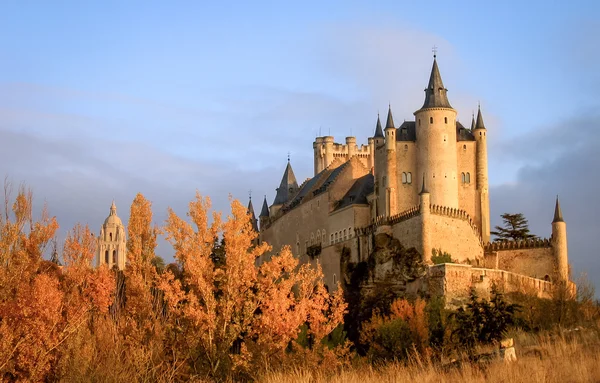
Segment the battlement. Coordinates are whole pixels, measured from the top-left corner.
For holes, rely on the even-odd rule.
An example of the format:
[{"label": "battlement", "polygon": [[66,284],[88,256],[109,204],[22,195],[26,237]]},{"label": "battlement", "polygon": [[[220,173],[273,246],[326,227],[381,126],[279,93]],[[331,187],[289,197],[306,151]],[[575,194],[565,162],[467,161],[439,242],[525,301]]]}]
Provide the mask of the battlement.
[{"label": "battlement", "polygon": [[487,254],[487,252],[508,250],[520,249],[543,248],[551,248],[552,246],[551,239],[545,238],[537,238],[533,239],[514,241],[500,241],[496,242],[488,243],[484,246],[484,250]]},{"label": "battlement", "polygon": [[483,245],[483,241],[481,235],[477,226],[470,215],[464,210],[448,207],[436,205],[430,205],[430,210],[431,214],[433,214],[453,218],[457,218],[462,220],[468,222],[476,236],[477,236]]}]

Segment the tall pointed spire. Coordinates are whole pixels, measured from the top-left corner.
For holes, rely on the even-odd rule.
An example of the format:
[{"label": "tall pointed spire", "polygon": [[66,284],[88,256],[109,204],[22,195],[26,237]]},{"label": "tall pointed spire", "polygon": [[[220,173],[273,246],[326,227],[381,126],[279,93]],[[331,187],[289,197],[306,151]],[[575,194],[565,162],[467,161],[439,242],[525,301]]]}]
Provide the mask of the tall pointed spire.
[{"label": "tall pointed spire", "polygon": [[290,200],[298,190],[298,185],[288,157],[288,162],[281,181],[279,188],[277,188],[277,192],[273,205],[282,205]]},{"label": "tall pointed spire", "polygon": [[424,103],[421,109],[430,108],[435,108],[439,107],[446,108],[452,108],[448,100],[447,95],[447,90],[444,86],[442,80],[438,66],[436,57],[435,55],[429,81],[427,88],[425,90],[426,95]]},{"label": "tall pointed spire", "polygon": [[259,217],[269,217],[269,208],[267,202],[266,195],[265,195],[261,211]]},{"label": "tall pointed spire", "polygon": [[386,127],[385,127],[386,129],[390,128],[394,128],[395,127],[394,125],[391,108],[391,103],[389,106],[387,118]]},{"label": "tall pointed spire", "polygon": [[374,137],[384,137],[379,114],[378,112],[378,115],[375,132]]},{"label": "tall pointed spire", "polygon": [[476,119],[475,128],[478,129],[486,129],[483,120],[480,106],[478,106],[477,121]]},{"label": "tall pointed spire", "polygon": [[250,196],[247,210],[248,210],[248,214],[250,214],[251,218],[251,224],[253,229],[257,232],[258,232],[258,226],[257,221],[254,210],[251,198]]},{"label": "tall pointed spire", "polygon": [[556,200],[554,218],[552,222],[552,223],[559,222],[564,222],[560,205],[558,196],[557,194]]},{"label": "tall pointed spire", "polygon": [[472,117],[472,118],[470,130],[473,131],[475,130],[476,123],[475,122],[475,116],[473,112]]}]

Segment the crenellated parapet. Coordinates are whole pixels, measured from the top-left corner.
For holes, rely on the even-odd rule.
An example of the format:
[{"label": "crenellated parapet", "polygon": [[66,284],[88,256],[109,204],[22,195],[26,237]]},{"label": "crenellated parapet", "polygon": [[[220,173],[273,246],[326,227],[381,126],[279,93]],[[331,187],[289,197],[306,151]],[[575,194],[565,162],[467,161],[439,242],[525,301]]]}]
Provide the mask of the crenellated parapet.
[{"label": "crenellated parapet", "polygon": [[444,206],[434,205],[430,205],[430,210],[431,214],[453,218],[459,219],[468,222],[474,233],[479,239],[483,245],[483,241],[481,237],[481,234],[474,220],[465,210],[448,207]]},{"label": "crenellated parapet", "polygon": [[373,219],[370,224],[361,228],[356,228],[355,231],[356,235],[366,235],[374,233],[378,227],[383,226],[387,226],[396,224],[410,219],[421,214],[418,205],[395,215],[391,216],[380,215]]},{"label": "crenellated parapet", "polygon": [[522,249],[545,248],[551,248],[552,244],[551,239],[545,238],[534,238],[532,239],[521,240],[513,241],[500,241],[488,243],[484,246],[484,251],[487,253],[495,251]]}]

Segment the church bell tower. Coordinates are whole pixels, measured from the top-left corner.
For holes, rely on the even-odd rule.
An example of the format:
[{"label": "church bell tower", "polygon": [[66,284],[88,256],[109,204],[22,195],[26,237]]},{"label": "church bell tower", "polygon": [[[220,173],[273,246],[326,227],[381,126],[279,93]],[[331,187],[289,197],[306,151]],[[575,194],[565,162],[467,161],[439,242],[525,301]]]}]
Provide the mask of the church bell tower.
[{"label": "church bell tower", "polygon": [[113,200],[109,215],[105,220],[101,228],[100,234],[97,241],[97,266],[107,264],[109,268],[117,267],[120,271],[125,268],[126,260],[126,240],[125,229],[120,218],[116,215],[116,206]]}]

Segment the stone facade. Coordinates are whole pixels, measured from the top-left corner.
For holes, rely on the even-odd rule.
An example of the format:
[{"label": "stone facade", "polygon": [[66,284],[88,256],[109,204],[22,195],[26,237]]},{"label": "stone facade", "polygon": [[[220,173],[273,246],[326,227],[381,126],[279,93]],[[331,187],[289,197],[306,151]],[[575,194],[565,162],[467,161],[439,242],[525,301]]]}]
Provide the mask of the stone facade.
[{"label": "stone facade", "polygon": [[[490,244],[490,220],[487,154],[487,132],[480,108],[469,129],[457,122],[457,112],[450,105],[435,57],[423,106],[414,113],[414,119],[395,126],[390,106],[384,129],[378,116],[373,137],[369,137],[367,145],[357,146],[355,137],[347,137],[345,145],[336,143],[331,136],[317,137],[313,143],[314,159],[314,176],[298,187],[289,161],[273,204],[269,206],[265,198],[260,216],[260,240],[272,244],[274,254],[287,244],[302,262],[321,263],[327,284],[332,289],[337,288],[337,282],[344,278],[344,264],[366,262],[385,265],[372,257],[384,251],[377,245],[378,234],[398,240],[403,249],[415,249],[420,255],[420,262],[429,267],[428,273],[407,283],[396,281],[411,291],[447,294],[483,285],[482,281],[496,280],[509,287],[518,280],[543,292],[548,281],[569,281],[566,228],[558,202],[552,227],[552,239],[533,243]],[[431,256],[434,249],[449,253],[455,266],[442,267],[433,265]],[[384,273],[385,266],[382,270],[371,270],[373,277]]]},{"label": "stone facade", "polygon": [[104,222],[100,230],[100,234],[97,238],[97,243],[96,266],[107,264],[109,268],[117,267],[120,270],[124,270],[126,263],[126,239],[125,228],[121,220],[117,215],[116,210],[116,206],[114,200],[111,206],[109,215]]}]

